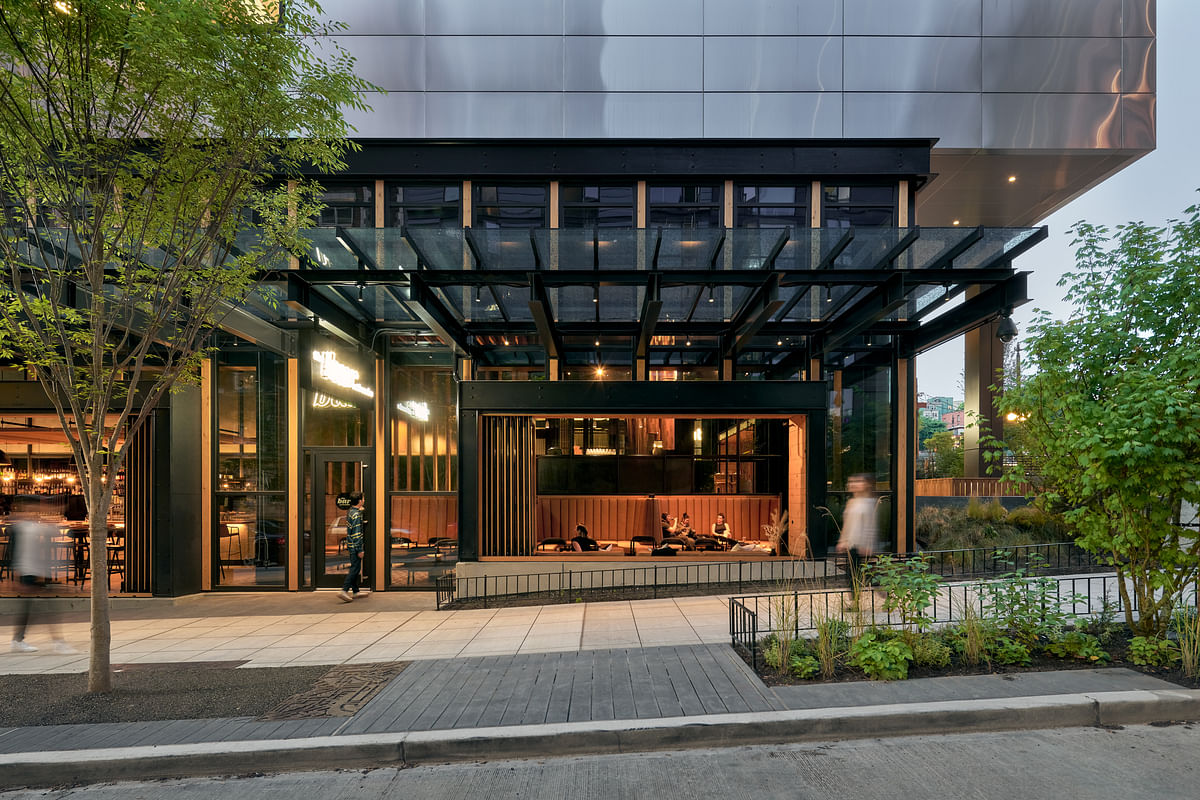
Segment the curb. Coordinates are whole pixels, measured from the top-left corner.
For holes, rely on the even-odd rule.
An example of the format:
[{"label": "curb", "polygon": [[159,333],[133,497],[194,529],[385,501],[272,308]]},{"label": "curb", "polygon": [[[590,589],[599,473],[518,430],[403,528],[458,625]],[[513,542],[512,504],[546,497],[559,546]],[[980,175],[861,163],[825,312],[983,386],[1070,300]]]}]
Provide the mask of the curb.
[{"label": "curb", "polygon": [[1135,724],[1200,719],[1200,690],[1125,691],[980,700],[965,700],[637,720],[603,721],[276,740],[203,743],[0,755],[0,789],[60,786],[114,781],[416,765],[486,760],[595,755],[898,736]]}]

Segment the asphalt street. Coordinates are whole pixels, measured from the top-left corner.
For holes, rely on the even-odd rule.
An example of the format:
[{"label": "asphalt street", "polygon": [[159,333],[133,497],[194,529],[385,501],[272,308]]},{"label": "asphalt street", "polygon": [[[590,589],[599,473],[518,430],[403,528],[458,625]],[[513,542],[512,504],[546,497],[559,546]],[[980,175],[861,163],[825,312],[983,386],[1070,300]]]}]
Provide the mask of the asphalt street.
[{"label": "asphalt street", "polygon": [[1197,755],[1200,750],[1200,724],[1158,726],[1099,727],[860,740],[644,754],[501,761],[396,769],[348,770],[215,779],[167,780],[0,793],[0,800],[66,799],[91,800],[132,800],[208,798],[227,800],[309,797],[368,799],[417,797],[433,800],[480,796],[529,800],[620,797],[626,800],[693,800],[707,797],[768,799],[925,800],[932,798],[1095,800],[1117,799],[1194,800],[1200,794]]}]

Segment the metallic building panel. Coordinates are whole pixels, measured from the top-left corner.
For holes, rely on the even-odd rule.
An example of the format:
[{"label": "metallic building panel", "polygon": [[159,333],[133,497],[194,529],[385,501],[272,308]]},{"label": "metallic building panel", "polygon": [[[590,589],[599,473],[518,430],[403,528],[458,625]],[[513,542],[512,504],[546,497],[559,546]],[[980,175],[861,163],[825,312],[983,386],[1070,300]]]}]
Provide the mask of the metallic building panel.
[{"label": "metallic building panel", "polygon": [[844,101],[844,136],[851,138],[938,138],[937,148],[977,148],[982,146],[982,96],[977,93],[906,93],[846,93]]},{"label": "metallic building panel", "polygon": [[1156,143],[1156,96],[1152,94],[1132,94],[1121,97],[1124,147],[1128,149],[1150,150],[1154,148]]},{"label": "metallic building panel", "polygon": [[610,91],[625,92],[648,91],[700,91],[704,88],[702,66],[704,62],[703,41],[700,37],[567,37],[565,41],[565,90],[570,91]]},{"label": "metallic building panel", "polygon": [[710,37],[704,41],[704,90],[710,91],[839,91],[842,86],[842,39],[838,37]]},{"label": "metallic building panel", "polygon": [[975,37],[846,37],[845,42],[844,90],[849,91],[907,91],[962,92],[980,90],[981,38]]},{"label": "metallic building panel", "polygon": [[560,35],[563,31],[563,0],[432,0],[425,2],[425,17],[426,33],[432,35]]},{"label": "metallic building panel", "polygon": [[703,136],[703,96],[698,93],[568,93],[564,94],[565,108],[564,135],[571,138],[599,137],[604,138],[668,138],[699,137]]},{"label": "metallic building panel", "polygon": [[346,121],[355,128],[351,136],[367,138],[421,138],[425,136],[425,95],[421,93],[390,93],[368,92],[363,95],[364,100],[372,109],[367,111],[344,110]]},{"label": "metallic building panel", "polygon": [[1127,38],[1122,40],[1122,69],[1121,92],[1126,93],[1154,93],[1156,89],[1156,44],[1153,38]]},{"label": "metallic building panel", "polygon": [[323,12],[318,18],[325,21],[339,21],[347,25],[346,34],[400,35],[421,35],[425,33],[425,3],[421,0],[411,0],[407,2],[381,3],[377,0],[324,0],[322,4]]},{"label": "metallic building panel", "polygon": [[429,92],[426,96],[426,137],[498,138],[553,138],[562,136],[563,98],[562,93],[508,92],[463,92],[441,93]]},{"label": "metallic building panel", "polygon": [[836,35],[842,33],[843,0],[705,0],[703,17],[705,34],[710,36],[729,35]]},{"label": "metallic building panel", "polygon": [[988,36],[1078,36],[1093,37],[1120,36],[1122,31],[1123,0],[983,0],[983,35]]},{"label": "metallic building panel", "polygon": [[570,35],[669,35],[684,36],[701,34],[703,23],[703,0],[601,0],[567,0],[565,7],[565,34]]},{"label": "metallic building panel", "polygon": [[1114,94],[985,94],[983,98],[984,148],[1076,149],[1121,148],[1123,144],[1119,96]]},{"label": "metallic building panel", "polygon": [[426,38],[418,36],[339,36],[327,38],[340,44],[356,59],[354,70],[357,75],[387,91],[421,91],[425,89],[425,50]]},{"label": "metallic building panel", "polygon": [[1156,0],[1124,0],[1123,7],[1123,32],[1124,36],[1151,37],[1156,35]]},{"label": "metallic building panel", "polygon": [[875,35],[884,36],[915,35],[920,36],[953,35],[978,36],[981,31],[981,6],[979,0],[845,0],[845,35]]},{"label": "metallic building panel", "polygon": [[985,92],[1118,92],[1120,87],[1122,39],[1116,38],[989,38],[983,39],[983,87]]},{"label": "metallic building panel", "polygon": [[561,91],[563,87],[563,38],[546,36],[503,37],[499,36],[440,36],[426,38],[426,86],[429,91],[507,92],[512,91]]},{"label": "metallic building panel", "polygon": [[704,95],[704,124],[703,135],[707,138],[837,138],[842,136],[842,94],[836,92],[814,93],[721,93],[711,92]]}]

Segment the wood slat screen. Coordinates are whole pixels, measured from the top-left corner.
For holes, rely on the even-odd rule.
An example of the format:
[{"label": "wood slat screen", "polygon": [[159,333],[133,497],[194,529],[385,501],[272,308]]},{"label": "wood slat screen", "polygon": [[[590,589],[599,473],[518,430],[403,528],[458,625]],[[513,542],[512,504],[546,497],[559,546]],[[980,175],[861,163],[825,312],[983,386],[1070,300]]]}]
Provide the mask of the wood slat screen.
[{"label": "wood slat screen", "polygon": [[[156,482],[155,435],[155,414],[142,428],[130,443],[125,470],[126,478],[124,560],[123,592],[148,593],[152,592],[151,569],[151,541],[155,518],[154,490]],[[168,539],[164,534],[160,539]]]},{"label": "wood slat screen", "polygon": [[480,456],[481,467],[480,556],[523,556],[532,554],[534,543],[534,498],[535,490],[533,426],[531,417],[484,416],[481,423]]}]

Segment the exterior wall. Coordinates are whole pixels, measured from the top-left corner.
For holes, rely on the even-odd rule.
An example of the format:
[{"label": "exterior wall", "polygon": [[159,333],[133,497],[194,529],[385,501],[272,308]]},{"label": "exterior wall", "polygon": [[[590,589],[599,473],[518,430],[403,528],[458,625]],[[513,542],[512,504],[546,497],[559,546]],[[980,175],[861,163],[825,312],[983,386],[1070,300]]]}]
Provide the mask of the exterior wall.
[{"label": "exterior wall", "polygon": [[418,0],[383,4],[368,0],[327,0],[325,13],[349,26],[336,37],[358,60],[359,73],[388,92],[367,97],[373,111],[352,116],[363,138],[869,138],[938,137],[940,150],[1013,149],[1148,150],[1154,147],[1154,0],[657,0],[651,4],[637,0]]}]

